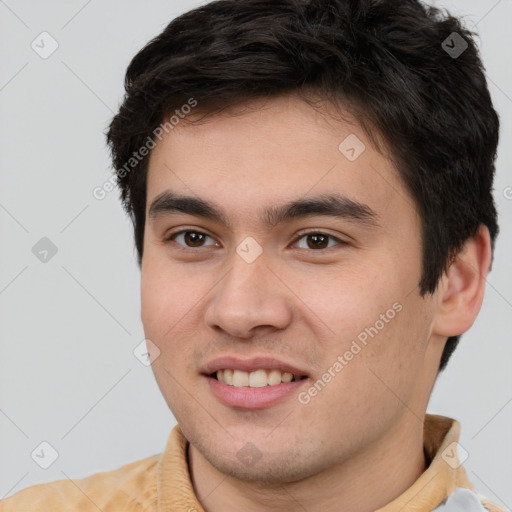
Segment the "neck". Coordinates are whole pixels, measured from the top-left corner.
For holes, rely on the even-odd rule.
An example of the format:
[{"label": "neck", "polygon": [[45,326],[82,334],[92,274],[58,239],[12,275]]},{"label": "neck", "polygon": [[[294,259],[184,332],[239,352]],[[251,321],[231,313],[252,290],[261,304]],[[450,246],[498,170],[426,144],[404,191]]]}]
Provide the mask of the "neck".
[{"label": "neck", "polygon": [[402,425],[395,428],[373,445],[337,465],[301,481],[281,484],[263,484],[238,480],[222,473],[212,466],[191,444],[188,448],[188,453],[191,478],[196,495],[206,512],[227,512],[243,510],[247,512],[291,512],[301,508],[311,512],[372,512],[388,504],[410,487],[418,478],[425,469],[426,464],[423,451],[423,426],[417,418],[408,414]]}]

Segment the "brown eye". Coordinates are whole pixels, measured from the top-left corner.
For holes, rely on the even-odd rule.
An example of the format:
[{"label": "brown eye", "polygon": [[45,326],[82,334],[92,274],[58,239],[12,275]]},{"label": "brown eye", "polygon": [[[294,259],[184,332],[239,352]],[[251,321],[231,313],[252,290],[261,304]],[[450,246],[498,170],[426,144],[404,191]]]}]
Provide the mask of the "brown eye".
[{"label": "brown eye", "polygon": [[[186,247],[194,248],[201,247],[209,245],[214,245],[216,244],[210,236],[203,233],[196,231],[190,231],[181,231],[173,234],[166,240],[171,241],[176,241],[180,245]],[[212,240],[214,244],[204,244],[205,240],[209,238]]]},{"label": "brown eye", "polygon": [[189,231],[184,233],[184,239],[187,245],[194,247],[196,247],[201,246],[204,241],[205,235],[198,233]]},{"label": "brown eye", "polygon": [[[305,249],[320,250],[329,248],[335,245],[343,245],[344,242],[331,235],[319,232],[311,232],[309,233],[305,233],[297,238],[297,244],[299,248]],[[298,245],[300,241],[304,239],[306,240],[306,246],[302,246]],[[331,240],[338,243],[330,243]]]},{"label": "brown eye", "polygon": [[320,248],[321,249],[326,248],[328,245],[328,239],[329,237],[324,235],[318,234],[310,234],[312,235],[307,235],[308,244],[309,248],[316,249]]}]

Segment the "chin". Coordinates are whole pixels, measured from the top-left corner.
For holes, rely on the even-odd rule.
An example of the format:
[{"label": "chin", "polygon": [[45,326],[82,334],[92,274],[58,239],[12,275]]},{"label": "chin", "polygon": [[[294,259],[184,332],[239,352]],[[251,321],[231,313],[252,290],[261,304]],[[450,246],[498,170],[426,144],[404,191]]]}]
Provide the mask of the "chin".
[{"label": "chin", "polygon": [[287,484],[300,481],[315,474],[311,464],[306,463],[302,464],[295,459],[287,461],[287,455],[277,459],[269,460],[264,460],[264,456],[253,465],[245,464],[237,460],[220,458],[218,453],[211,458],[207,459],[217,470],[238,480],[253,484],[260,483],[267,486],[272,484],[279,485]]},{"label": "chin", "polygon": [[[324,469],[319,461],[314,461],[314,454],[308,454],[305,449],[295,448],[289,444],[278,443],[278,446],[265,446],[263,438],[257,441],[258,447],[250,441],[239,443],[228,437],[222,441],[210,439],[205,443],[205,437],[199,437],[199,442],[191,441],[195,448],[210,465],[220,472],[238,480],[250,483],[272,484],[281,485],[288,483],[297,482],[313,475]],[[266,451],[268,448],[271,452]]]}]

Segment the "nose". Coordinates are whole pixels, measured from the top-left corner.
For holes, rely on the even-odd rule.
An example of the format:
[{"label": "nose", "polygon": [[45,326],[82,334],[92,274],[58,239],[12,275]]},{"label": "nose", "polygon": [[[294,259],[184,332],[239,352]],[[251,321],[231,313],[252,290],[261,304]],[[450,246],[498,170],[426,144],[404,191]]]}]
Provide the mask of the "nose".
[{"label": "nose", "polygon": [[269,263],[264,253],[255,261],[251,263],[247,262],[235,252],[230,262],[229,269],[214,289],[212,299],[208,304],[205,314],[205,321],[210,328],[223,331],[231,336],[239,338],[251,338],[261,331],[270,331],[284,329],[292,322],[293,313],[292,309],[293,299],[290,292],[276,276],[276,271],[269,268]]}]

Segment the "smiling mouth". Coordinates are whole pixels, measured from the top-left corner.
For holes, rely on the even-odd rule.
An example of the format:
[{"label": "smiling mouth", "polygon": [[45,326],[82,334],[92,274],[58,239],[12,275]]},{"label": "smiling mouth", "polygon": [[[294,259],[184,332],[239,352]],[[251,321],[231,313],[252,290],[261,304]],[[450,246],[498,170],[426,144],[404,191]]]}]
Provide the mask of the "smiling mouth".
[{"label": "smiling mouth", "polygon": [[287,372],[282,372],[276,369],[260,369],[250,372],[228,368],[219,370],[208,375],[226,385],[237,387],[246,387],[259,388],[269,386],[275,386],[283,383],[287,383],[302,380],[308,377],[304,375],[297,375]]}]

